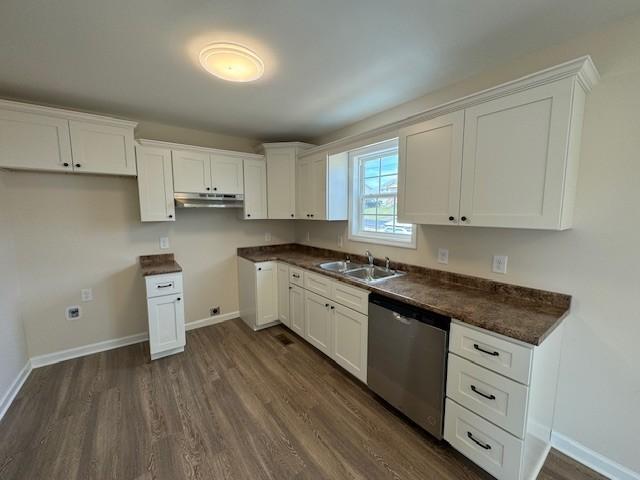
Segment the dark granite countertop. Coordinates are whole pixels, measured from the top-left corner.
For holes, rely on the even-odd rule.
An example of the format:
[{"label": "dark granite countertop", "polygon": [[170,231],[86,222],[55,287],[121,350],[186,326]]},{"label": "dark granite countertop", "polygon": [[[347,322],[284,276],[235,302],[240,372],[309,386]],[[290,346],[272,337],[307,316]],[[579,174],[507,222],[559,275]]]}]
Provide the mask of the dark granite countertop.
[{"label": "dark granite countertop", "polygon": [[175,261],[174,254],[163,254],[140,256],[140,263],[143,276],[159,275],[171,273],[182,272],[182,267]]},{"label": "dark granite countertop", "polygon": [[[396,300],[455,318],[461,321],[533,345],[539,345],[569,313],[571,296],[563,294],[502,283],[480,278],[394,262],[391,263],[391,268],[404,271],[409,274],[369,285],[341,274],[322,270],[318,265],[327,261],[343,260],[348,253],[293,244],[271,246],[238,248],[237,255],[253,262],[280,261],[322,274]],[[349,254],[352,260],[359,263],[367,263],[361,255]],[[383,261],[376,259],[376,264],[382,265]]]}]

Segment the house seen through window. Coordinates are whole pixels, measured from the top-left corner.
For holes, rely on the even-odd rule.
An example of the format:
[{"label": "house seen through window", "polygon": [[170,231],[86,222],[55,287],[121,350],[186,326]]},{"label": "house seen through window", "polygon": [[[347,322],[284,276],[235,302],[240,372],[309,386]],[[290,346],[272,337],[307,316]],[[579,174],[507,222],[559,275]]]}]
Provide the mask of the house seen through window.
[{"label": "house seen through window", "polygon": [[399,222],[397,215],[398,173],[398,148],[397,139],[355,150],[350,153],[352,180],[351,197],[350,238],[354,240],[377,243],[410,247],[415,247],[415,227],[411,224]]}]

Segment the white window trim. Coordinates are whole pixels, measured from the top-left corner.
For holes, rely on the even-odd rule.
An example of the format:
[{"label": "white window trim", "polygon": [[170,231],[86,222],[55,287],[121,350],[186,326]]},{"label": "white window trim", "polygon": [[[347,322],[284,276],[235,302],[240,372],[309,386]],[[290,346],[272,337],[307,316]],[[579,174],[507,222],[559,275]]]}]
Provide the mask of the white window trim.
[{"label": "white window trim", "polygon": [[356,149],[349,152],[348,160],[349,166],[349,192],[348,233],[348,240],[353,241],[413,249],[417,249],[417,230],[416,225],[412,225],[412,233],[410,237],[406,236],[372,232],[365,235],[359,232],[354,231],[359,224],[355,217],[359,213],[358,203],[360,199],[359,188],[360,190],[359,174],[354,167],[358,158],[372,153],[387,150],[394,150],[398,148],[398,138],[394,138]]}]

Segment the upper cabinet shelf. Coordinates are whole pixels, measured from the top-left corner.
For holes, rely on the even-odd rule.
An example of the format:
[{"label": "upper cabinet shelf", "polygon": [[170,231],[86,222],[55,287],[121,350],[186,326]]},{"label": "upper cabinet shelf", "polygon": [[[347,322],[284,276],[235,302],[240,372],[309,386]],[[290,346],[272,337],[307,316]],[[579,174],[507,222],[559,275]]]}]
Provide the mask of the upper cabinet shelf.
[{"label": "upper cabinet shelf", "polygon": [[17,169],[115,175],[136,175],[136,166],[134,148],[134,130],[136,123],[112,118],[28,104],[0,100],[0,167],[5,168]]},{"label": "upper cabinet shelf", "polygon": [[[481,93],[435,111],[430,119],[399,129],[399,191],[398,214],[401,221],[409,223],[560,230],[571,228],[577,178],[582,120],[586,95],[598,77],[591,60],[585,57],[580,62],[563,65]],[[452,105],[468,107],[452,111]]]}]

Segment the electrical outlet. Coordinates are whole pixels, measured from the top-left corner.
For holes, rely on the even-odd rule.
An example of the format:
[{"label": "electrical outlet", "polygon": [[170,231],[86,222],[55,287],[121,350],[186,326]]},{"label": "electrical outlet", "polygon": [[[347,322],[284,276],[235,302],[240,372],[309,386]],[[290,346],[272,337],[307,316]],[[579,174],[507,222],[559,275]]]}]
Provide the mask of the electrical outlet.
[{"label": "electrical outlet", "polygon": [[508,256],[494,255],[493,260],[492,271],[495,273],[506,274],[507,268]]},{"label": "electrical outlet", "polygon": [[438,251],[438,257],[437,259],[438,263],[443,264],[448,264],[448,257],[449,253],[448,249],[443,248],[439,248]]},{"label": "electrical outlet", "polygon": [[93,300],[92,288],[81,289],[81,300],[84,302],[89,302]]},{"label": "electrical outlet", "polygon": [[68,306],[66,310],[66,319],[69,320],[76,320],[80,318],[81,318],[81,307],[79,306]]},{"label": "electrical outlet", "polygon": [[272,238],[270,232],[265,232],[265,236],[264,237],[265,241],[270,242]]},{"label": "electrical outlet", "polygon": [[170,244],[169,239],[168,237],[160,237],[160,249],[168,249],[170,248]]},{"label": "electrical outlet", "polygon": [[219,306],[215,306],[210,308],[210,316],[212,316],[219,315],[221,311]]}]

